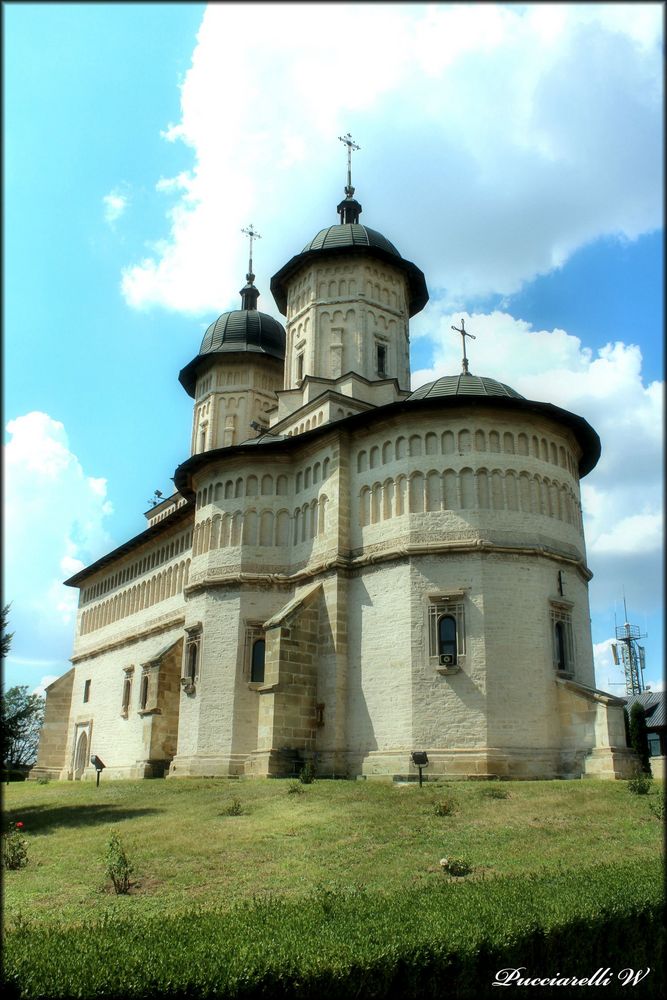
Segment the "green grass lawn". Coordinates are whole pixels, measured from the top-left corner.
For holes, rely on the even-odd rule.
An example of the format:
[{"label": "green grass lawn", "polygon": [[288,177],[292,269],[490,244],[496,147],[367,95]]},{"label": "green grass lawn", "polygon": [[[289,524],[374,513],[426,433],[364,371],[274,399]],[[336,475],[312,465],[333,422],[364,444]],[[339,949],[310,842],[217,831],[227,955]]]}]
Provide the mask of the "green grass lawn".
[{"label": "green grass lawn", "polygon": [[[14,783],[4,786],[3,823],[23,821],[29,856],[27,868],[4,872],[4,914],[7,925],[21,919],[65,924],[86,922],[111,911],[137,914],[178,913],[196,906],[226,908],[243,899],[273,895],[304,896],[318,890],[364,887],[370,891],[406,890],[444,879],[438,862],[445,856],[464,857],[474,868],[473,878],[493,878],[499,875],[559,872],[599,864],[653,859],[663,852],[662,825],[648,806],[663,790],[657,781],[648,796],[630,795],[625,782],[581,781],[515,782],[443,782],[397,786],[369,781],[320,781],[299,787],[303,794],[289,794],[290,781],[278,780],[181,779],[142,781],[104,781],[97,788],[94,783]],[[114,896],[104,876],[104,853],[112,829],[118,833],[135,868],[130,896]],[[437,816],[435,803],[455,799],[455,812]],[[226,812],[235,797],[241,801],[242,815]],[[494,789],[509,793],[507,798],[491,798]]]}]

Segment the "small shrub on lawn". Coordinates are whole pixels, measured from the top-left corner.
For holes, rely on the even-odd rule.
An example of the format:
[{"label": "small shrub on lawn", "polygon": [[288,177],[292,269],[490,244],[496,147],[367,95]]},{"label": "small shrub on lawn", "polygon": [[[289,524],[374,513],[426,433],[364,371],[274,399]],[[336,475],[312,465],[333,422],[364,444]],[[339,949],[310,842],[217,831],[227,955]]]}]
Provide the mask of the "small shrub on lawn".
[{"label": "small shrub on lawn", "polygon": [[237,816],[242,815],[243,809],[241,801],[238,797],[234,797],[229,805],[226,810],[226,814],[230,816]]},{"label": "small shrub on lawn", "polygon": [[37,779],[37,784],[40,785],[45,785],[49,784],[50,780],[48,777],[43,776]]},{"label": "small shrub on lawn", "polygon": [[105,858],[105,873],[113,884],[114,892],[118,895],[129,893],[130,883],[130,876],[133,871],[133,867],[128,858],[124,847],[117,833],[112,832],[107,847]]},{"label": "small shrub on lawn", "polygon": [[434,811],[436,816],[447,816],[455,814],[458,810],[458,803],[453,797],[449,796],[434,803]]},{"label": "small shrub on lawn", "polygon": [[462,877],[471,873],[472,867],[464,858],[444,858],[439,862],[444,873],[448,874],[455,877]]},{"label": "small shrub on lawn", "polygon": [[315,768],[312,761],[307,761],[300,772],[299,779],[302,784],[311,784],[315,779]]},{"label": "small shrub on lawn", "polygon": [[632,778],[628,780],[628,791],[633,794],[638,795],[644,795],[649,793],[652,785],[652,779],[650,775],[645,773],[639,773]]},{"label": "small shrub on lawn", "polygon": [[13,870],[17,870],[26,866],[28,862],[27,847],[27,843],[22,834],[24,824],[21,821],[11,824],[8,830],[2,836],[2,857],[3,865],[6,869]]},{"label": "small shrub on lawn", "polygon": [[664,821],[665,813],[665,796],[663,792],[660,792],[658,797],[649,801],[649,808],[654,815],[661,821]]},{"label": "small shrub on lawn", "polygon": [[300,781],[294,780],[289,782],[287,790],[287,793],[293,795],[303,794],[304,790]]},{"label": "small shrub on lawn", "polygon": [[485,797],[493,799],[508,799],[510,795],[509,791],[504,788],[494,786],[492,787],[483,789],[482,794]]}]

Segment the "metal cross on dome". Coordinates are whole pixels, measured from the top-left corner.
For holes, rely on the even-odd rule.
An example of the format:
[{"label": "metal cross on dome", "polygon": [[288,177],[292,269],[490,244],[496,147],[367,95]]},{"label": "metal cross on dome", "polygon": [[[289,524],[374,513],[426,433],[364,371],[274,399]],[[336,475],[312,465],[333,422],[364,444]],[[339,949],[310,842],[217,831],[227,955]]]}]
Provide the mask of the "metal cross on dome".
[{"label": "metal cross on dome", "polygon": [[[253,239],[261,238],[261,235],[253,229],[252,223],[247,227],[242,229],[241,232],[249,237],[249,265],[248,270],[250,276],[252,273],[252,243]],[[249,276],[247,280],[251,280]]]},{"label": "metal cross on dome", "polygon": [[452,325],[451,329],[462,335],[463,349],[462,370],[463,374],[469,374],[468,365],[468,360],[466,354],[465,338],[476,339],[475,335],[465,331],[464,320],[462,317],[461,322],[461,329]]},{"label": "metal cross on dome", "polygon": [[360,150],[361,147],[353,141],[350,133],[348,132],[345,136],[341,137],[339,135],[339,140],[345,144],[347,148],[347,161],[348,165],[347,172],[347,186],[345,190],[347,196],[351,198],[354,193],[354,189],[351,183],[351,154],[353,150]]}]

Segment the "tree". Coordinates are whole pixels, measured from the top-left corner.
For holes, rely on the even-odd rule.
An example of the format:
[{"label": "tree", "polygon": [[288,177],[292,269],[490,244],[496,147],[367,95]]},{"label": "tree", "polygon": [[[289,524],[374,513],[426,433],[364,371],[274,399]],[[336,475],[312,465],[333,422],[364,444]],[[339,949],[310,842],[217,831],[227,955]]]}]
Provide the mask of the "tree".
[{"label": "tree", "polygon": [[649,748],[646,728],[645,709],[639,702],[635,702],[632,706],[630,713],[630,745],[635,751],[639,758],[641,769],[646,774],[651,774],[651,769],[649,759]]},{"label": "tree", "polygon": [[36,759],[41,727],[43,722],[45,702],[43,698],[34,694],[29,694],[28,685],[11,687],[1,696],[2,738],[2,752],[3,762],[8,769],[32,765]]},{"label": "tree", "polygon": [[12,640],[14,633],[7,632],[7,628],[9,613],[11,605],[9,604],[3,606],[0,612],[0,650],[2,659],[6,658],[10,650]]}]

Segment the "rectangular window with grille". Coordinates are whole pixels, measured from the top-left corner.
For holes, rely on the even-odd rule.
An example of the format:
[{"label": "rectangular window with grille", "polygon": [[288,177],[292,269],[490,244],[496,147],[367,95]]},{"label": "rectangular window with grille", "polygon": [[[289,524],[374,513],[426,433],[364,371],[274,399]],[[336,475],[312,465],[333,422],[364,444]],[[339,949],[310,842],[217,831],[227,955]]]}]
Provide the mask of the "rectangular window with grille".
[{"label": "rectangular window with grille", "polygon": [[430,660],[440,667],[453,670],[460,668],[466,651],[465,630],[464,603],[460,595],[453,597],[444,596],[431,598],[428,608],[428,647]]}]

